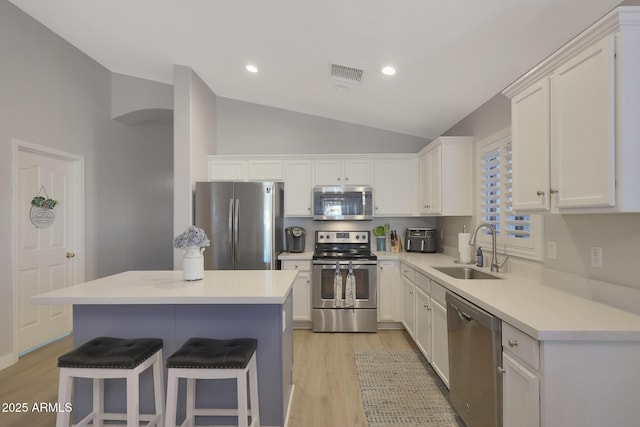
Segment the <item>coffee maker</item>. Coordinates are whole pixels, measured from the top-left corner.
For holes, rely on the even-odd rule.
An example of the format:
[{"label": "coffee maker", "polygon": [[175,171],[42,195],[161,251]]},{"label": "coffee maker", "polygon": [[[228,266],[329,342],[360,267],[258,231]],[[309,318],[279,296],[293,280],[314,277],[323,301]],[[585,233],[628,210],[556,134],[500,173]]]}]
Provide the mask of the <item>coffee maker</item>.
[{"label": "coffee maker", "polygon": [[306,232],[304,228],[300,227],[288,227],[285,229],[286,243],[286,251],[290,253],[299,253],[304,252],[305,248],[305,238]]}]

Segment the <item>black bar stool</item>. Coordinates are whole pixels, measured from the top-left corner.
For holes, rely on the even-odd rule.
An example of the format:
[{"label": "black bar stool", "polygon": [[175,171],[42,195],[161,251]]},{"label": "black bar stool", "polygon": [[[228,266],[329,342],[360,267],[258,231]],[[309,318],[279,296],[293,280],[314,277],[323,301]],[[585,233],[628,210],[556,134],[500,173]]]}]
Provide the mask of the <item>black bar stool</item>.
[{"label": "black bar stool", "polygon": [[[140,420],[147,422],[146,426],[164,426],[164,390],[162,358],[163,340],[154,338],[126,339],[107,337],[98,337],[59,357],[58,362],[60,373],[58,401],[60,405],[70,402],[73,388],[73,378],[93,378],[93,407],[91,412],[75,426],[83,426],[92,422],[95,425],[102,425],[105,420],[126,421],[128,427],[139,427]],[[104,379],[121,378],[126,379],[127,413],[104,413]],[[155,414],[139,414],[139,375],[151,367],[153,368],[153,375],[155,406]],[[70,412],[58,412],[56,427],[68,427],[70,422]]]},{"label": "black bar stool", "polygon": [[[247,427],[260,427],[256,356],[257,340],[249,338],[222,340],[199,338],[191,338],[167,360],[168,375],[166,417],[166,427],[176,427],[176,416],[178,385],[180,377],[187,379],[186,400],[186,418],[182,426],[187,425],[191,426],[195,425],[195,416],[238,416],[238,426]],[[196,393],[196,379],[235,379],[237,386],[237,409],[207,409],[195,407]],[[247,391],[247,374],[249,378],[249,395]],[[247,424],[249,415],[251,419],[251,424]]]}]

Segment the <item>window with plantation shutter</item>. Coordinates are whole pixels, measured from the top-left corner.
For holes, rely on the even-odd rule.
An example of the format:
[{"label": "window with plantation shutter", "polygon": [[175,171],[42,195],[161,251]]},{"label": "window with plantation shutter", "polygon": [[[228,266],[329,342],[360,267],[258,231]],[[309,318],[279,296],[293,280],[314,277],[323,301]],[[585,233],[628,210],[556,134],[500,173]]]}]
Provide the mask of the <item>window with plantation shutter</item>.
[{"label": "window with plantation shutter", "polygon": [[[512,155],[510,134],[503,132],[478,143],[478,155],[480,176],[479,221],[492,224],[496,230],[498,252],[509,255],[520,256],[539,260],[543,260],[542,245],[542,218],[538,215],[519,214],[512,209]],[[491,247],[490,232],[484,227],[478,237],[479,245],[487,249]]]}]

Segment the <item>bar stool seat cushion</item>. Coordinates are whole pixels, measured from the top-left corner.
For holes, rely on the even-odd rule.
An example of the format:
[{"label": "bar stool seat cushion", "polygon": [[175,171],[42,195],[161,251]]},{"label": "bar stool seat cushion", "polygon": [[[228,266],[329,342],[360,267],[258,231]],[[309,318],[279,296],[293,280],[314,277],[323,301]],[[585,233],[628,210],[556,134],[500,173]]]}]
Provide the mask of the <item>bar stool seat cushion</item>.
[{"label": "bar stool seat cushion", "polygon": [[222,340],[202,338],[191,338],[184,345],[168,358],[167,363],[167,368],[185,368],[208,369],[244,369],[253,355],[257,348],[257,339],[245,338]]},{"label": "bar stool seat cushion", "polygon": [[162,349],[163,343],[162,339],[151,338],[129,339],[124,339],[109,337],[99,337],[93,339],[73,350],[63,355],[58,358],[58,367],[75,368],[98,368],[131,369],[135,368],[158,351]]}]

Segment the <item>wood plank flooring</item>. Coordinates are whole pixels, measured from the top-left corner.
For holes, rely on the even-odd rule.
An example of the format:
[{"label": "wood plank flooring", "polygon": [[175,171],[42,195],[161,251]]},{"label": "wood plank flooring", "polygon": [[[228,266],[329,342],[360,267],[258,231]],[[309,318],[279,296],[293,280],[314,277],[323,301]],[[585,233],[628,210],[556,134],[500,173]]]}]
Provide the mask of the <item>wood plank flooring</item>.
[{"label": "wood plank flooring", "polygon": [[[306,330],[295,330],[294,335],[294,377],[295,390],[288,427],[366,427],[367,423],[363,409],[353,354],[358,350],[375,349],[410,349],[414,344],[405,332],[382,330],[375,333],[352,334],[348,333],[316,333]],[[57,357],[72,348],[72,337],[67,337],[20,358],[18,363],[0,372],[0,404],[26,402],[29,406],[29,413],[12,413],[0,412],[0,427],[50,427],[55,425],[55,413],[35,413],[30,410],[34,403],[57,401],[58,374]]]}]

